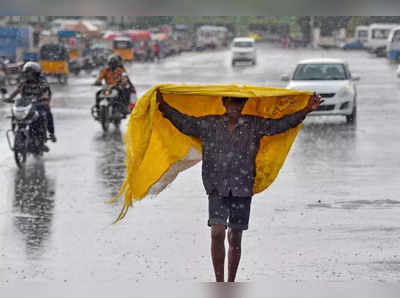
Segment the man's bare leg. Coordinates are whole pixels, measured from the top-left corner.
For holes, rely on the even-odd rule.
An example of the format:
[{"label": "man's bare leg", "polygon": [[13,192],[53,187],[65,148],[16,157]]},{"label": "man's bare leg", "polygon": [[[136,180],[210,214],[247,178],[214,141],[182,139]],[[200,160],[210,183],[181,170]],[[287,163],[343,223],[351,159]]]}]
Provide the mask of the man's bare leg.
[{"label": "man's bare leg", "polygon": [[240,230],[235,230],[229,229],[228,232],[229,251],[228,254],[228,282],[234,282],[235,280],[236,275],[241,256],[241,247],[242,231]]},{"label": "man's bare leg", "polygon": [[224,243],[225,241],[225,226],[221,224],[212,225],[211,230],[211,251],[212,259],[216,280],[216,282],[224,282],[224,269],[225,251],[225,247]]}]

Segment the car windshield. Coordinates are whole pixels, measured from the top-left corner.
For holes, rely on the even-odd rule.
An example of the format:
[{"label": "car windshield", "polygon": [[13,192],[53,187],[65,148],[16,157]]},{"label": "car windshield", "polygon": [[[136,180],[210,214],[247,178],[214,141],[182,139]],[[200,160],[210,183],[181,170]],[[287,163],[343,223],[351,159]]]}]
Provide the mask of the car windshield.
[{"label": "car windshield", "polygon": [[400,40],[400,30],[396,31],[395,30],[393,37],[392,42],[399,42]]},{"label": "car windshield", "polygon": [[41,48],[40,53],[40,59],[43,60],[55,61],[59,60],[63,60],[63,61],[67,59],[68,55],[66,48],[61,46],[55,45],[46,45]]},{"label": "car windshield", "polygon": [[347,80],[348,78],[343,64],[299,64],[296,69],[292,80]]},{"label": "car windshield", "polygon": [[358,36],[359,38],[368,37],[368,31],[364,30],[360,30],[359,32],[358,30]]},{"label": "car windshield", "polygon": [[244,48],[248,48],[253,47],[253,43],[252,42],[238,41],[239,42],[234,42],[233,46],[235,47]]},{"label": "car windshield", "polygon": [[114,44],[114,48],[117,49],[128,49],[132,47],[131,42],[127,41],[115,41]]},{"label": "car windshield", "polygon": [[375,39],[387,39],[389,35],[391,30],[389,29],[373,29],[372,32],[372,38]]}]

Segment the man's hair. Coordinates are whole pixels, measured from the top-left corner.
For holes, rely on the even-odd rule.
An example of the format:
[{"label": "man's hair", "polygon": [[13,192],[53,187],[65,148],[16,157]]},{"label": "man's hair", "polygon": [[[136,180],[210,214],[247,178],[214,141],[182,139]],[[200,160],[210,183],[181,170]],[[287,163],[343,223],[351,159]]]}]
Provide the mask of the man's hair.
[{"label": "man's hair", "polygon": [[248,99],[249,98],[230,97],[222,97],[222,101],[224,105],[227,99],[228,100],[232,99],[236,101],[243,102],[241,103],[246,103]]}]

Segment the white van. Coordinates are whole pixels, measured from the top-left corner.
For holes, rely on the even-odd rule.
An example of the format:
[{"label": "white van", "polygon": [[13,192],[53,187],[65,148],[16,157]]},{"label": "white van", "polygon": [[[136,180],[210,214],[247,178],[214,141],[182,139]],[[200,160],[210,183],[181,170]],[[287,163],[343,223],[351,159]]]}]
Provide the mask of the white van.
[{"label": "white van", "polygon": [[386,48],[389,35],[392,29],[398,26],[400,26],[396,24],[372,24],[369,26],[368,35],[368,39],[365,46],[366,46],[367,50],[372,53],[378,53],[376,52],[383,49],[381,48]]},{"label": "white van", "polygon": [[205,25],[198,28],[196,34],[196,47],[200,49],[213,48],[217,48],[225,45],[227,40],[228,32],[227,28],[226,28],[222,26],[217,26]]},{"label": "white van", "polygon": [[393,28],[388,38],[387,45],[387,57],[388,57],[390,61],[396,62],[400,62],[400,26]]},{"label": "white van", "polygon": [[253,38],[245,37],[238,37],[233,39],[231,50],[231,51],[232,58],[231,61],[233,67],[236,63],[236,62],[243,61],[251,62],[254,66],[256,63],[257,57],[256,52],[255,41]]}]

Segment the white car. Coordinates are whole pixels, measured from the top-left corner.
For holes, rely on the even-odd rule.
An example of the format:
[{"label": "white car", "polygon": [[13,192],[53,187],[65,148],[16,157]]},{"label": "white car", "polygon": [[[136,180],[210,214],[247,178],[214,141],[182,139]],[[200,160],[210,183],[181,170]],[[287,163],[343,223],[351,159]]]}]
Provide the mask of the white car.
[{"label": "white car", "polygon": [[320,58],[300,61],[297,66],[292,76],[286,75],[281,76],[281,81],[290,81],[286,88],[298,90],[307,90],[315,92],[321,96],[325,102],[320,105],[318,109],[309,115],[342,115],[346,117],[347,124],[356,122],[357,108],[357,90],[354,82],[360,80],[360,76],[351,74],[347,63],[340,59],[332,59]]},{"label": "white car", "polygon": [[257,52],[255,44],[255,40],[253,38],[243,37],[234,38],[231,49],[232,58],[231,62],[233,67],[237,63],[235,62],[244,61],[250,62],[254,65],[256,64],[257,58]]}]

